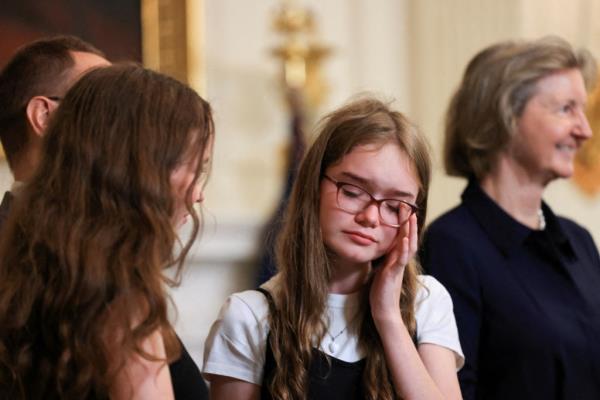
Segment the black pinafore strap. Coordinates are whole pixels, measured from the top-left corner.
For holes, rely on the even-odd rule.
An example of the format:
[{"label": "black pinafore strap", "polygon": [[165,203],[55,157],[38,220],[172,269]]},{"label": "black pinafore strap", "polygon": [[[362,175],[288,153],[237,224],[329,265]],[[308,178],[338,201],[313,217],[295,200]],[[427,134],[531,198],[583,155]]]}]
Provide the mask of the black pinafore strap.
[{"label": "black pinafore strap", "polygon": [[[308,399],[345,400],[357,400],[365,398],[363,389],[362,376],[365,365],[365,359],[351,363],[329,356],[317,349],[313,349],[313,358],[309,370]],[[268,387],[277,366],[271,349],[269,333],[267,340],[265,363],[263,374],[263,382],[261,388],[261,400],[273,400]],[[269,304],[270,313],[276,312],[275,303],[270,293],[262,288],[256,289],[265,296]]]}]

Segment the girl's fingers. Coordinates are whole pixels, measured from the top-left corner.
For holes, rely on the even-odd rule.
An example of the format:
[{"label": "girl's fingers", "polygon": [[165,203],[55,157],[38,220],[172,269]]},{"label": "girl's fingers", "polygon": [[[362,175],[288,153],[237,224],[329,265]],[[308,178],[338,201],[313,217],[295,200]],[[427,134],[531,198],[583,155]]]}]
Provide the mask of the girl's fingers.
[{"label": "girl's fingers", "polygon": [[411,225],[414,214],[409,217],[408,221],[407,221],[403,224],[401,228],[400,235],[402,237],[409,237],[409,236],[411,233],[412,229]]},{"label": "girl's fingers", "polygon": [[386,257],[386,261],[384,265],[384,268],[388,268],[393,266],[396,265],[398,259],[400,254],[401,254],[398,248],[398,246],[394,246],[389,252]]},{"label": "girl's fingers", "polygon": [[393,246],[386,257],[386,261],[383,267],[391,267],[395,266],[400,268],[400,269],[404,267],[412,257],[416,254],[418,245],[418,228],[416,215],[413,214],[407,222],[401,227],[396,240],[396,245]]},{"label": "girl's fingers", "polygon": [[402,268],[407,264],[411,255],[409,240],[409,238],[405,236],[400,240],[401,250],[400,256],[397,265]]},{"label": "girl's fingers", "polygon": [[409,219],[404,225],[402,235],[400,240],[398,240],[398,250],[400,255],[398,261],[401,266],[405,266],[411,258],[416,254],[418,243],[418,231],[416,215],[413,214]]},{"label": "girl's fingers", "polygon": [[416,214],[413,214],[410,218],[410,248],[411,256],[415,255],[418,249],[418,227]]}]

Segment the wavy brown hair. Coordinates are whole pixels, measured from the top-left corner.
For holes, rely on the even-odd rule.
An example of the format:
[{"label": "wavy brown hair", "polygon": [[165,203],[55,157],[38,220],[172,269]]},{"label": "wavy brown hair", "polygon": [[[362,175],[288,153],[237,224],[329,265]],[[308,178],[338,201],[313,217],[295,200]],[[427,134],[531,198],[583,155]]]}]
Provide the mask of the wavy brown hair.
[{"label": "wavy brown hair", "polygon": [[[320,184],[326,169],[338,162],[358,145],[395,143],[402,149],[414,166],[420,186],[417,198],[419,233],[426,218],[427,195],[430,178],[430,154],[428,145],[416,128],[400,113],[391,109],[389,105],[374,98],[363,97],[331,113],[322,120],[317,139],[311,147],[301,165],[286,212],[282,232],[278,239],[276,254],[281,286],[274,294],[276,308],[270,314],[270,344],[277,367],[268,385],[273,397],[279,399],[305,399],[308,387],[308,369],[312,360],[313,338],[319,343],[325,334],[326,323],[323,318],[331,273],[331,261],[321,235],[319,219]],[[370,281],[363,293],[359,340],[367,353],[363,381],[368,399],[391,399],[395,397],[386,364],[382,345],[370,313],[368,291]],[[406,268],[399,307],[404,321],[413,336],[416,330],[414,306],[418,283],[419,265],[413,261]]]},{"label": "wavy brown hair", "polygon": [[[182,162],[203,154],[214,134],[211,107],[189,87],[167,76],[133,65],[118,65],[95,70],[87,74],[69,91],[53,118],[44,140],[44,155],[37,173],[18,196],[0,241],[0,397],[15,399],[72,399],[107,398],[109,389],[126,360],[136,354],[151,359],[141,348],[141,342],[158,329],[164,338],[168,362],[179,356],[180,347],[167,317],[168,297],[164,283],[177,283],[183,261],[200,227],[200,221],[191,204],[186,204],[193,220],[192,236],[178,253],[172,250],[178,238],[172,220],[175,205],[170,182],[171,172]],[[176,280],[167,281],[162,272],[168,265],[177,268]],[[201,177],[203,165],[199,162],[195,178]]]}]

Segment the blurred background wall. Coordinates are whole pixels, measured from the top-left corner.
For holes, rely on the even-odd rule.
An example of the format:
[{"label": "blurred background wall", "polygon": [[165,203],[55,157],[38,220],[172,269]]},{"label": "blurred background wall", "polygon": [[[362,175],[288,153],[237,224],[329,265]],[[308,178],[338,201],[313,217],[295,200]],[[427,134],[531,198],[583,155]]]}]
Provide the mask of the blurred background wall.
[{"label": "blurred background wall", "polygon": [[[141,0],[140,8],[159,10],[177,6],[181,12],[170,19],[182,18],[181,24],[143,27],[147,45],[150,35],[155,42],[185,25],[184,42],[175,40],[186,49],[186,58],[173,63],[174,67],[185,65],[185,78],[211,102],[215,111],[217,135],[212,174],[206,191],[207,197],[204,205],[205,231],[192,252],[182,286],[172,292],[178,310],[177,328],[195,359],[200,363],[203,341],[225,297],[234,291],[255,287],[259,234],[280,200],[285,180],[286,153],[290,139],[290,116],[281,85],[281,60],[272,55],[272,49],[281,45],[282,36],[272,29],[276,12],[285,2],[281,0],[246,1],[238,0]],[[548,34],[560,35],[577,46],[587,47],[596,57],[600,56],[600,2],[595,0],[333,0],[305,0],[292,3],[312,10],[315,26],[311,37],[332,50],[321,64],[321,73],[328,92],[321,104],[307,112],[306,139],[310,143],[312,125],[316,118],[342,104],[357,92],[369,91],[396,101],[396,106],[417,123],[430,140],[435,155],[435,172],[430,197],[429,220],[457,204],[465,181],[444,176],[441,166],[442,129],[444,113],[451,94],[458,84],[465,65],[478,50],[498,40],[539,37]],[[551,184],[545,198],[559,213],[570,217],[588,228],[600,244],[600,196],[586,193],[571,180]],[[11,183],[6,164],[0,164],[0,184],[6,189]],[[160,68],[154,54],[144,49],[144,60],[148,66]],[[5,6],[4,1],[0,7],[1,16]]]}]

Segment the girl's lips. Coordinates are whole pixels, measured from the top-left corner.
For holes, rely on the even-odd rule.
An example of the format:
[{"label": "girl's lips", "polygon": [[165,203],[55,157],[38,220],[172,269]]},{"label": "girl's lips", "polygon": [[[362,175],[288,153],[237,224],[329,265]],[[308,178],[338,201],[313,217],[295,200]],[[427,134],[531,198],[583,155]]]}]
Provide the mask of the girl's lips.
[{"label": "girl's lips", "polygon": [[377,242],[372,236],[364,234],[360,232],[354,231],[343,231],[345,234],[349,236],[351,240],[360,245],[369,245]]}]

